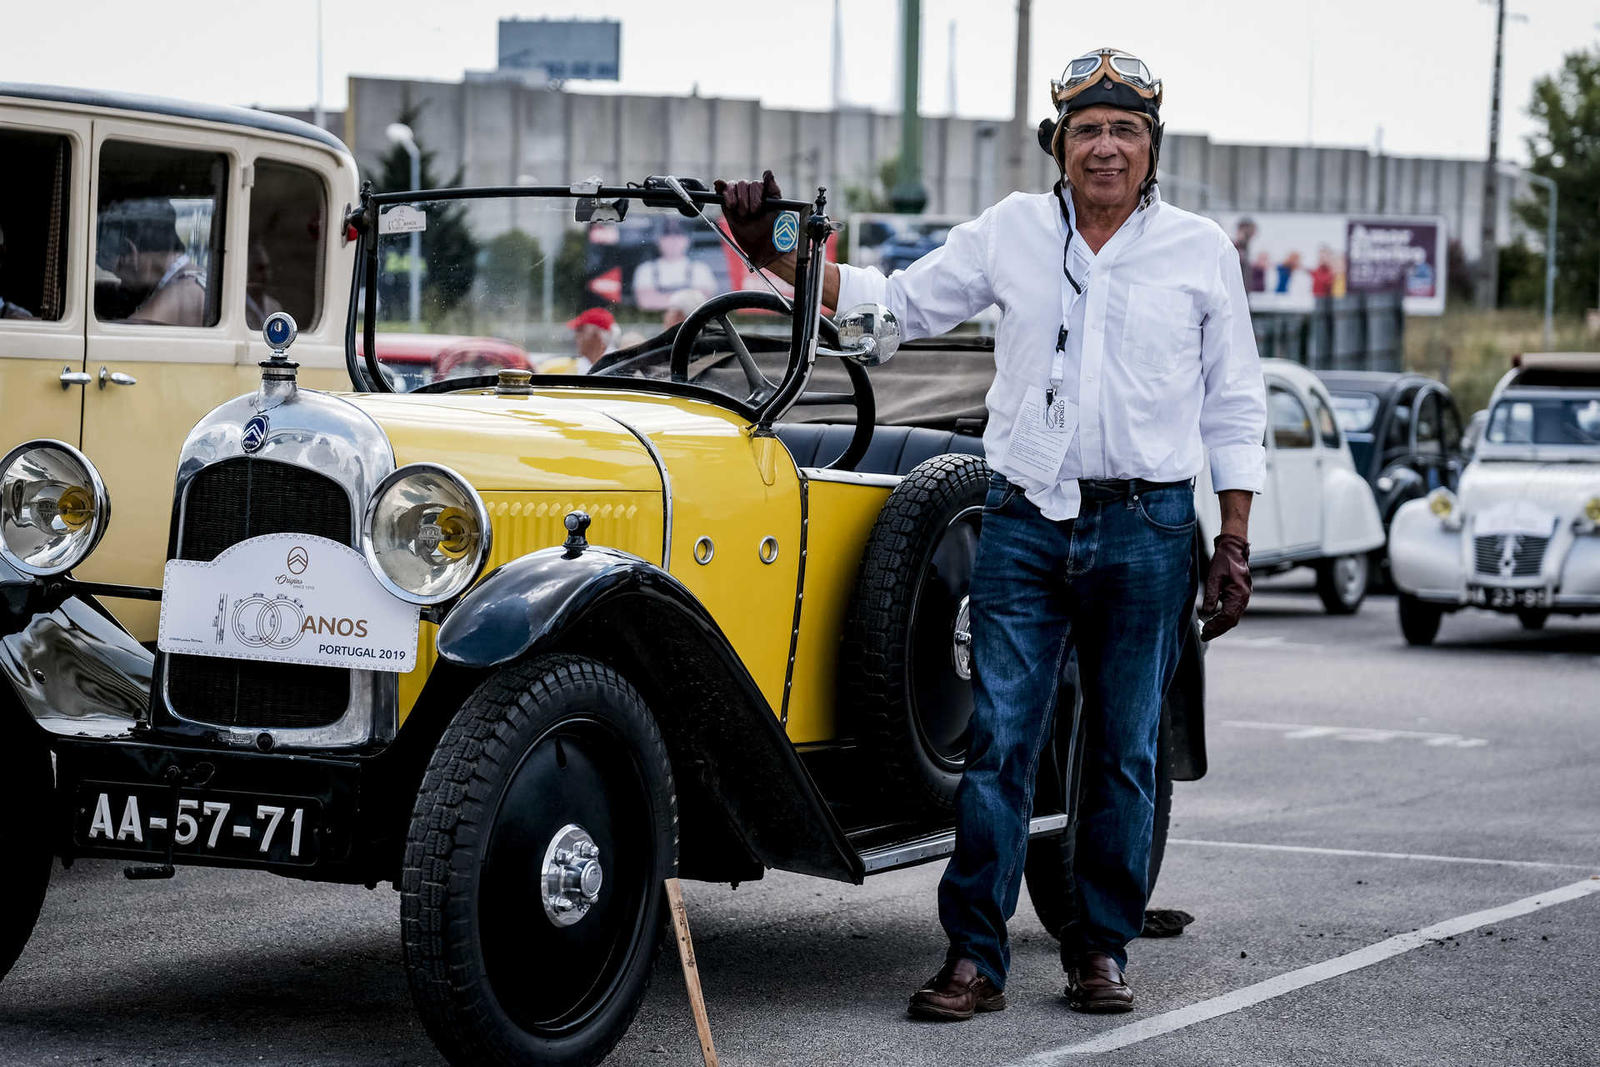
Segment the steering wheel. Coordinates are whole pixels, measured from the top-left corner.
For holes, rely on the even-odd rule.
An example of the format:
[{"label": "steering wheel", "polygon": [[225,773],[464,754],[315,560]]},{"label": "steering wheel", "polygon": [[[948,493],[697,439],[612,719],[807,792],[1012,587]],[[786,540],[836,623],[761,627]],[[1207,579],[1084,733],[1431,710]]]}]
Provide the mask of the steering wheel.
[{"label": "steering wheel", "polygon": [[[720,294],[707,300],[694,309],[679,326],[671,348],[669,368],[672,382],[687,383],[689,362],[700,334],[711,321],[717,321],[727,337],[751,391],[749,402],[760,403],[775,394],[780,386],[766,378],[728,317],[733,311],[760,310],[788,314],[792,311],[777,294],[769,291],[750,290]],[[808,390],[795,399],[795,406],[822,406],[848,403],[854,406],[856,415],[854,431],[846,449],[824,469],[852,471],[865,455],[874,430],[876,418],[875,398],[867,370],[852,360],[844,359],[843,365],[851,386],[851,393],[833,393]],[[832,347],[839,344],[837,327],[824,316],[819,323],[821,340]]]}]

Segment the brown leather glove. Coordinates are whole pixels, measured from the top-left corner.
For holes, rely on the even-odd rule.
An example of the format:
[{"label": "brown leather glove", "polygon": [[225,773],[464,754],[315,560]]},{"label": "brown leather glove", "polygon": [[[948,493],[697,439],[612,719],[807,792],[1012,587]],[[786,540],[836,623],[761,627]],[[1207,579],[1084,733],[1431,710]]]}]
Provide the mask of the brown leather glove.
[{"label": "brown leather glove", "polygon": [[1215,538],[1213,555],[1206,580],[1200,615],[1204,623],[1201,634],[1203,640],[1210,641],[1234,628],[1242,618],[1251,595],[1252,581],[1248,564],[1249,541],[1235,534],[1222,533]]},{"label": "brown leather glove", "polygon": [[740,181],[731,183],[719,178],[713,184],[714,191],[722,197],[725,218],[732,236],[757,266],[762,266],[778,256],[772,244],[772,229],[779,210],[762,206],[762,201],[781,198],[781,191],[772,171],[764,170],[761,181]]}]

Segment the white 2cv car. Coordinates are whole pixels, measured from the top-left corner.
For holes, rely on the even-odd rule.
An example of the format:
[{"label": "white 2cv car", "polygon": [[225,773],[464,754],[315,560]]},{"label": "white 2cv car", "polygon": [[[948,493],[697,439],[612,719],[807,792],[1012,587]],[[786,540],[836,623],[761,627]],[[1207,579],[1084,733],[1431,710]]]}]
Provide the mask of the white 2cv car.
[{"label": "white 2cv car", "polygon": [[[1348,445],[1337,422],[1326,387],[1309,369],[1285,359],[1261,359],[1268,399],[1267,478],[1264,492],[1255,500],[1250,514],[1251,570],[1258,574],[1273,574],[1308,565],[1317,573],[1317,593],[1330,614],[1354,614],[1368,590],[1370,553],[1384,544],[1383,526],[1371,489],[1355,468]],[[1196,509],[1203,551],[1208,551],[1220,527],[1219,505],[1206,471],[1197,480]]]},{"label": "white 2cv car", "polygon": [[1551,612],[1575,614],[1600,612],[1600,354],[1555,353],[1523,355],[1494,389],[1484,434],[1455,494],[1442,487],[1398,510],[1390,535],[1391,567],[1398,592],[1400,626],[1408,643],[1430,645],[1445,613],[1472,606],[1516,614],[1526,629],[1540,629]]}]

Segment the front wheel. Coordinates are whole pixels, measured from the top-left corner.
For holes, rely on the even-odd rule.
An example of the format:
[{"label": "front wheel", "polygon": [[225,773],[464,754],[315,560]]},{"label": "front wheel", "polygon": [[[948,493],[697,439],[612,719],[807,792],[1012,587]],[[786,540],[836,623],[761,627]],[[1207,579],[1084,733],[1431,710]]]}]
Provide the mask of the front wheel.
[{"label": "front wheel", "polygon": [[1369,578],[1369,557],[1363,552],[1321,561],[1316,568],[1316,590],[1328,614],[1347,615],[1357,612],[1366,594]]},{"label": "front wheel", "polygon": [[0,801],[13,816],[0,821],[0,856],[6,857],[7,873],[0,880],[0,980],[7,975],[29,941],[43,903],[50,877],[52,849],[47,830],[53,820],[40,814],[41,809],[50,810],[53,791],[53,773],[48,749],[31,739],[14,736],[18,732],[0,726],[0,767]]},{"label": "front wheel", "polygon": [[641,696],[617,671],[577,656],[548,656],[497,671],[468,698],[446,730],[429,764],[412,815],[401,878],[403,951],[415,1004],[431,1039],[455,1066],[595,1065],[620,1041],[638,1009],[660,944],[665,915],[662,884],[676,869],[677,818],[670,764],[659,731]]},{"label": "front wheel", "polygon": [[1402,591],[1397,598],[1400,628],[1407,643],[1413,646],[1427,646],[1432,644],[1438,632],[1443,614],[1442,608],[1426,603]]}]

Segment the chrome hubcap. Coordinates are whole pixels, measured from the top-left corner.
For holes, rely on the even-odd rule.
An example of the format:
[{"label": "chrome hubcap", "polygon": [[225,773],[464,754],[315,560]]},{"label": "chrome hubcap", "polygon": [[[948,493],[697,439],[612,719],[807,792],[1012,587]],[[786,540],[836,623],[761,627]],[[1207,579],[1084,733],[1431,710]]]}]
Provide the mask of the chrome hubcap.
[{"label": "chrome hubcap", "polygon": [[954,622],[952,645],[952,664],[958,676],[964,680],[971,680],[971,651],[972,641],[970,626],[969,596],[963,596],[960,601]]},{"label": "chrome hubcap", "polygon": [[559,830],[547,848],[541,873],[541,896],[545,913],[552,923],[560,927],[569,927],[582,920],[597,900],[604,880],[604,874],[597,845],[587,831],[575,824],[568,824]]},{"label": "chrome hubcap", "polygon": [[1366,582],[1366,568],[1364,558],[1357,556],[1345,556],[1335,561],[1334,568],[1336,583],[1345,602],[1350,603],[1361,592]]}]

